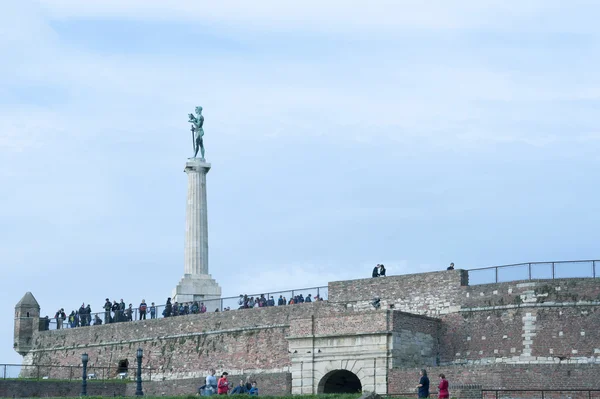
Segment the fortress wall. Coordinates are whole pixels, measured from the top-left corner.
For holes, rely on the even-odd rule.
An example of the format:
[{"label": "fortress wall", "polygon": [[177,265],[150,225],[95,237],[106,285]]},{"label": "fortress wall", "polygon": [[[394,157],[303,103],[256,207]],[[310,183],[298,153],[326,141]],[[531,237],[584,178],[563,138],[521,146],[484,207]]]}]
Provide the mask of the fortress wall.
[{"label": "fortress wall", "polygon": [[86,351],[90,357],[89,366],[105,366],[116,367],[120,360],[128,359],[130,367],[134,367],[136,350],[140,346],[144,351],[143,367],[154,367],[153,378],[196,378],[211,367],[239,375],[251,369],[256,373],[274,373],[287,372],[291,363],[289,357],[286,337],[289,333],[290,322],[295,319],[326,316],[340,312],[342,308],[322,302],[281,307],[257,308],[234,311],[183,316],[164,319],[149,320],[70,329],[38,332],[34,337],[34,349],[25,357],[24,364],[77,365],[81,363],[81,354]]},{"label": "fortress wall", "polygon": [[600,301],[600,279],[582,278],[574,278],[570,279],[540,280],[530,280],[471,286],[467,287],[462,298],[460,299],[463,307],[497,306],[533,303],[563,303]]},{"label": "fortress wall", "polygon": [[[438,374],[444,373],[450,384],[450,397],[456,396],[452,389],[452,384],[473,384],[482,385],[484,389],[598,389],[598,366],[586,364],[565,364],[547,365],[539,364],[517,365],[500,364],[496,365],[459,365],[443,367],[426,367],[431,383],[431,392],[436,392],[439,381]],[[419,377],[419,368],[391,369],[388,374],[388,394],[415,392]],[[570,393],[567,395],[574,398],[581,397],[575,393]]]},{"label": "fortress wall", "polygon": [[439,352],[439,335],[441,328],[441,323],[439,319],[435,319],[423,316],[415,315],[398,311],[392,311],[392,327],[393,331],[391,343],[391,366],[396,367],[419,366],[427,366],[436,365]]},{"label": "fortress wall", "polygon": [[389,331],[391,328],[388,321],[388,316],[387,312],[372,311],[354,312],[344,315],[343,318],[336,316],[315,319],[314,324],[314,335],[340,335],[362,333],[376,333]]},{"label": "fortress wall", "polygon": [[464,311],[442,317],[440,364],[455,363],[489,364],[494,363],[552,363],[567,362],[600,364],[600,306],[572,306],[568,307],[543,307],[496,310]]},{"label": "fortress wall", "polygon": [[358,309],[372,309],[371,302],[374,297],[380,297],[382,308],[387,308],[390,304],[394,304],[395,309],[411,313],[433,316],[458,311],[460,302],[465,295],[468,272],[460,270],[447,271],[406,275],[333,282],[329,282],[329,302],[353,304]]},{"label": "fortress wall", "polygon": [[441,327],[440,319],[427,317],[398,311],[392,311],[393,319],[392,329],[396,332],[405,330],[410,332],[427,334],[433,337],[438,337]]}]

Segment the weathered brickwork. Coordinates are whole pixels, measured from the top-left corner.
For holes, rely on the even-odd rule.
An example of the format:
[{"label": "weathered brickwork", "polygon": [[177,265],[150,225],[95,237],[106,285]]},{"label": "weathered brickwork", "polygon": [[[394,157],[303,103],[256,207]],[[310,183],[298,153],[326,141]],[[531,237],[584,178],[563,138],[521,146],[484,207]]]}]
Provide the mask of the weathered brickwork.
[{"label": "weathered brickwork", "polygon": [[[82,386],[80,381],[29,381],[7,380],[0,380],[0,398],[11,398],[15,397],[20,398],[51,397],[79,397],[80,395]],[[121,397],[126,395],[128,385],[134,385],[120,382],[89,382],[87,386],[87,392],[89,396],[116,396]]]},{"label": "weathered brickwork", "polygon": [[380,298],[382,307],[386,308],[393,304],[395,309],[406,312],[431,316],[436,316],[456,311],[460,308],[460,301],[467,287],[463,285],[467,279],[465,275],[467,271],[456,270],[442,272],[426,273],[357,280],[329,282],[329,301],[349,305],[359,309],[370,309],[372,300],[376,297]]},{"label": "weathered brickwork", "polygon": [[[245,380],[248,375],[252,380],[256,380],[260,395],[285,395],[291,393],[291,374],[286,372],[284,373],[264,373],[256,375],[252,374],[235,375],[229,374],[228,379],[232,386],[237,386],[240,380]],[[204,377],[200,378],[195,378],[161,381],[144,382],[143,387],[144,394],[147,396],[169,396],[188,395],[197,393],[200,386],[204,385]],[[136,388],[135,383],[127,384],[126,396],[134,396]]]},{"label": "weathered brickwork", "polygon": [[[251,374],[270,383],[276,392],[315,393],[324,386],[323,381],[338,370],[349,370],[358,377],[364,389],[384,394],[414,389],[413,373],[420,367],[429,367],[454,377],[454,383],[481,384],[486,388],[529,388],[538,374],[551,373],[553,386],[580,388],[598,383],[590,376],[600,369],[600,279],[540,280],[469,286],[467,271],[455,270],[439,272],[329,283],[329,301],[289,306],[250,309],[55,331],[31,332],[29,326],[22,327],[24,338],[19,335],[21,319],[16,319],[15,337],[25,355],[24,364],[79,365],[83,351],[90,355],[90,367],[105,366],[116,367],[120,361],[127,359],[131,367],[135,367],[135,352],[139,346],[144,350],[144,369],[153,368],[152,381],[156,393],[172,384],[179,385],[186,394],[210,367],[236,375]],[[376,309],[370,304],[375,297],[380,298],[381,307]],[[27,349],[27,334],[32,338]]]},{"label": "weathered brickwork", "polygon": [[290,321],[296,318],[305,318],[314,315],[329,315],[340,311],[337,307],[322,303],[313,303],[289,307],[258,308],[245,310],[141,321],[133,323],[121,323],[75,329],[38,332],[34,339],[35,347],[25,358],[25,364],[79,365],[81,361],[81,353],[85,351],[90,357],[89,367],[116,367],[119,361],[127,359],[133,366],[137,347],[144,349],[143,368],[154,368],[153,378],[178,379],[202,376],[210,367],[229,372],[243,374],[245,370],[254,370],[259,373],[288,372],[290,364],[286,337],[289,333]]},{"label": "weathered brickwork", "polygon": [[[481,385],[483,389],[600,389],[598,383],[598,367],[594,365],[579,365],[571,364],[551,365],[539,364],[517,365],[501,364],[497,365],[461,365],[442,367],[428,367],[427,371],[431,382],[431,390],[436,392],[439,381],[438,374],[443,373],[449,381],[451,386],[455,384],[474,384]],[[390,394],[399,393],[416,392],[416,388],[419,378],[419,368],[390,369],[388,376],[388,390]],[[449,396],[453,397],[455,393],[451,392]]]}]

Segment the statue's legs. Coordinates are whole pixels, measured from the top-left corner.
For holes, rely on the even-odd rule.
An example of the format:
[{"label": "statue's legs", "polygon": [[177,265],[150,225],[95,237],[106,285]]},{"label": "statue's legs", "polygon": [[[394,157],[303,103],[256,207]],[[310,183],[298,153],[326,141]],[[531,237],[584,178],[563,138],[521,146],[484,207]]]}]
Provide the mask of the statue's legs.
[{"label": "statue's legs", "polygon": [[200,148],[201,154],[202,159],[204,159],[205,151],[203,143],[203,139],[201,137],[199,141],[199,145],[198,147]]},{"label": "statue's legs", "polygon": [[196,146],[195,151],[194,158],[196,158],[199,148],[196,144],[195,148]]}]

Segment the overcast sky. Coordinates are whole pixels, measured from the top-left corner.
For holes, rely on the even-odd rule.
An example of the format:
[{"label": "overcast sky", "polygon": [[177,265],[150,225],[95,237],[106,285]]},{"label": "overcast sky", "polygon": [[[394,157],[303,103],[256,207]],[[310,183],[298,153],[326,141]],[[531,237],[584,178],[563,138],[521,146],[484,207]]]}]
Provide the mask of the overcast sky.
[{"label": "overcast sky", "polygon": [[600,52],[597,1],[428,0],[355,2],[332,0],[277,1],[19,0],[0,4],[0,242],[2,313],[8,317],[0,333],[0,362],[21,362],[12,348],[14,304],[30,290],[50,317],[62,306],[69,312],[90,301],[93,311],[99,311],[106,296],[138,304],[141,299],[163,303],[182,276],[186,183],[183,165],[193,153],[187,116],[198,105],[204,106],[206,159],[213,164],[208,179],[210,270],[227,296],[270,290],[326,285],[328,281],[369,276],[373,264],[385,263],[391,275],[443,269],[453,260],[460,269],[539,260],[599,258],[600,202]]}]

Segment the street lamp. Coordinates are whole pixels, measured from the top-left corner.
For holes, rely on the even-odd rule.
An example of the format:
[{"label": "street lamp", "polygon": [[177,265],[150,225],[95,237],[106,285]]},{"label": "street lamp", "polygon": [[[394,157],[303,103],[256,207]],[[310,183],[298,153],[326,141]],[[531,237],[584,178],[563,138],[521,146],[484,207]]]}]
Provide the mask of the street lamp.
[{"label": "street lamp", "polygon": [[87,396],[87,365],[89,358],[87,353],[83,353],[82,356],[83,371],[82,378],[82,385],[81,396]]},{"label": "street lamp", "polygon": [[141,368],[143,355],[143,351],[140,347],[137,350],[137,382],[135,395],[138,396],[142,396],[144,395],[142,389],[142,378],[141,374],[142,372]]}]

